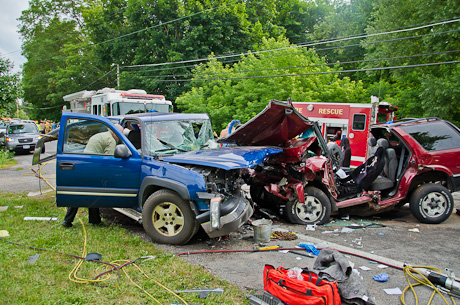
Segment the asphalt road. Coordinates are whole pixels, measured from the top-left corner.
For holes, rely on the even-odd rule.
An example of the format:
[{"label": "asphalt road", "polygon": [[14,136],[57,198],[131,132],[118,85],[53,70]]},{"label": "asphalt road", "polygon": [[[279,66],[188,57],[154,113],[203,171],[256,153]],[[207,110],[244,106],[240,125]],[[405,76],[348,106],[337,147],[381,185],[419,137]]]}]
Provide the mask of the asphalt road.
[{"label": "asphalt road", "polygon": [[[280,230],[296,232],[298,240],[289,241],[271,240],[266,246],[294,247],[301,243],[310,244],[319,248],[326,247],[342,250],[346,253],[358,254],[367,258],[358,257],[351,254],[344,254],[354,265],[356,270],[362,278],[362,283],[368,288],[369,296],[375,298],[377,304],[400,304],[399,295],[387,295],[383,289],[392,288],[404,289],[407,285],[403,271],[392,268],[381,269],[374,261],[378,260],[395,264],[419,265],[436,267],[442,270],[449,267],[455,274],[460,275],[460,216],[455,214],[455,210],[460,208],[460,193],[454,193],[455,205],[454,214],[444,223],[437,225],[420,224],[411,214],[407,205],[396,211],[368,218],[335,219],[327,225],[316,227],[314,231],[306,230],[305,226],[294,225],[281,221],[274,224],[271,230]],[[184,259],[194,264],[199,264],[220,278],[236,284],[243,290],[249,289],[258,292],[263,291],[263,268],[266,263],[276,267],[281,266],[286,268],[299,267],[312,267],[315,259],[291,253],[273,252],[235,252],[231,253],[182,255]],[[226,250],[251,250],[258,246],[253,239],[253,231],[251,225],[246,225],[237,232],[231,234],[228,238],[211,240],[199,235],[186,246],[157,245],[161,249],[175,253],[195,251]],[[16,166],[0,171],[0,192],[36,192],[50,188],[44,182],[40,182],[31,169],[38,170],[37,166],[31,166],[32,154],[25,154],[14,157],[19,162]],[[109,222],[114,222],[127,227],[133,232],[149,239],[144,233],[141,225],[134,223],[115,212],[107,212],[103,213]],[[55,164],[53,160],[41,168],[39,173],[55,186]],[[420,299],[419,304],[427,304],[432,291],[425,287],[417,287],[416,291]],[[348,233],[342,233],[343,229],[353,225],[367,225],[373,223],[384,225],[376,228],[355,229]],[[389,280],[384,283],[374,281],[373,276],[383,272],[389,274]],[[407,292],[406,304],[416,304],[410,292]],[[431,304],[445,304],[438,296]],[[56,149],[47,144],[47,155]]]},{"label": "asphalt road", "polygon": [[[51,185],[55,186],[55,160],[48,163],[43,166],[39,167],[36,165],[32,167],[32,161],[33,153],[16,153],[14,158],[17,162],[17,165],[0,171],[0,192],[20,193],[25,192],[38,192],[42,190],[50,189],[46,182],[37,178],[38,173],[42,175]],[[56,142],[51,142],[45,144],[46,152],[41,156],[48,156],[56,152]]]}]

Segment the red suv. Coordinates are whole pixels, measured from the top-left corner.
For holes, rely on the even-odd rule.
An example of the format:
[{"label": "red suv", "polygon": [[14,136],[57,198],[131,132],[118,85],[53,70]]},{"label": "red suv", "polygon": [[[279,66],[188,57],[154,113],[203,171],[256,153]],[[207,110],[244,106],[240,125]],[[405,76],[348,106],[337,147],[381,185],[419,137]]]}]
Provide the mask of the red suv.
[{"label": "red suv", "polygon": [[364,216],[371,215],[404,205],[409,202],[412,214],[420,221],[426,223],[441,223],[451,215],[454,203],[451,193],[460,189],[460,130],[454,125],[438,118],[406,119],[390,123],[374,125],[370,130],[378,145],[378,153],[344,179],[339,179],[339,161],[332,153],[321,134],[318,125],[304,117],[288,102],[271,101],[265,110],[220,141],[230,144],[254,146],[279,146],[283,148],[282,153],[268,157],[265,162],[245,171],[244,180],[250,187],[252,198],[260,208],[268,208],[274,211],[280,210],[291,223],[306,224],[322,224],[328,222],[332,213],[348,214]]}]

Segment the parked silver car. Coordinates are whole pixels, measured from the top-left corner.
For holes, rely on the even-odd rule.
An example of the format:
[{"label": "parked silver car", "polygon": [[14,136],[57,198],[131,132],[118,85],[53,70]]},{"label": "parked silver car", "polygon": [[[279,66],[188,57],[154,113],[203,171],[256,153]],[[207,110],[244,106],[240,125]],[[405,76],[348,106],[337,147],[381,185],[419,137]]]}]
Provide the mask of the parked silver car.
[{"label": "parked silver car", "polygon": [[0,121],[0,147],[3,147],[5,142],[5,137],[6,129],[7,125],[4,122]]},{"label": "parked silver car", "polygon": [[[10,151],[34,151],[37,142],[41,137],[41,135],[36,124],[31,123],[17,122],[12,122],[6,127],[6,132],[3,138],[4,138],[6,148]],[[44,152],[44,149],[41,151]]]}]

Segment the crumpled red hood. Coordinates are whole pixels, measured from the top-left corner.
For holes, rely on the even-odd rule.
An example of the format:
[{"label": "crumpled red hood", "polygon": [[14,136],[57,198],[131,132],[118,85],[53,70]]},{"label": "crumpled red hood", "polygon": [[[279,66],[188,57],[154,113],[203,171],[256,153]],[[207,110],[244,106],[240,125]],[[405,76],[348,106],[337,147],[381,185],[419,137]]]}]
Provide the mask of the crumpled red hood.
[{"label": "crumpled red hood", "polygon": [[312,122],[298,112],[290,102],[284,102],[272,100],[265,109],[235,131],[226,137],[219,139],[219,143],[233,143],[238,145],[255,146],[278,146],[283,144],[300,134],[312,126]]}]

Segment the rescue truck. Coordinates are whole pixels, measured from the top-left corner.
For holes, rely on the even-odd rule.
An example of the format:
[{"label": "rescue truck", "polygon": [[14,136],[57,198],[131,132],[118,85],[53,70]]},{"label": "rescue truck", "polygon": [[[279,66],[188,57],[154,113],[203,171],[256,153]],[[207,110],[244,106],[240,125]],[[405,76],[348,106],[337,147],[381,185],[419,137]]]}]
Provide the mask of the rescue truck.
[{"label": "rescue truck", "polygon": [[379,102],[378,97],[372,96],[370,104],[360,103],[339,103],[317,102],[291,102],[299,112],[310,120],[318,122],[324,137],[327,141],[335,141],[340,145],[341,138],[348,137],[351,149],[351,162],[350,166],[354,168],[365,162],[369,155],[368,139],[370,135],[370,125],[372,124],[393,121],[394,117],[394,113],[398,108],[386,102]]},{"label": "rescue truck", "polygon": [[163,95],[159,95],[147,94],[145,90],[138,89],[122,90],[117,90],[113,88],[105,88],[97,91],[91,91],[85,90],[70,94],[63,97],[63,100],[70,103],[70,111],[64,106],[64,111],[96,114],[104,117],[140,113],[152,111],[165,112],[173,112],[173,107],[171,101],[166,100]]}]

